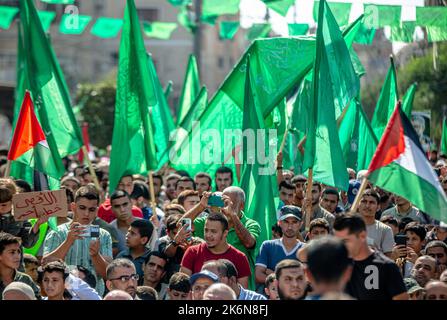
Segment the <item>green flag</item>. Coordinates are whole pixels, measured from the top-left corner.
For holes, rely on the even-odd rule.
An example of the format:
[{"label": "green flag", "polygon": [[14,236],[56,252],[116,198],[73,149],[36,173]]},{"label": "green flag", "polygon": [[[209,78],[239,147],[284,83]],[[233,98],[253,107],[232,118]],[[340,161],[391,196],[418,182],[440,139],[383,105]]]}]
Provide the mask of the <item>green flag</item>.
[{"label": "green flag", "polygon": [[251,41],[260,38],[267,38],[271,30],[271,25],[268,23],[254,23],[246,35],[246,39]]},{"label": "green flag", "polygon": [[173,87],[173,82],[170,80],[166,86],[164,90],[165,97],[167,101],[168,101],[171,94],[173,90],[172,85]]},{"label": "green flag", "polygon": [[196,23],[190,15],[186,7],[187,6],[181,6],[179,12],[177,16],[177,19],[180,25],[181,25],[191,33],[194,33],[197,27]]},{"label": "green flag", "polygon": [[175,129],[175,125],[166,99],[153,62],[150,55],[148,56],[149,63],[149,72],[151,76],[152,84],[155,94],[157,100],[156,104],[151,106],[152,124],[154,131],[154,140],[158,143],[156,144],[157,152],[157,157],[158,165],[157,170],[161,168],[168,160],[170,141],[170,135]]},{"label": "green flag", "polygon": [[447,27],[447,7],[443,6],[427,6],[423,7],[416,7],[416,23],[421,26],[426,26],[443,28]]},{"label": "green flag", "polygon": [[177,28],[177,24],[175,23],[163,22],[154,22],[150,23],[145,21],[143,23],[143,29],[146,36],[148,37],[166,40],[170,38],[173,31],[174,32]]},{"label": "green flag", "polygon": [[75,2],[75,0],[42,0],[40,1],[45,2],[51,4],[74,4]]},{"label": "green flag", "polygon": [[224,0],[226,1],[218,0],[203,0],[202,11],[202,15],[205,16],[217,16],[227,14],[237,14],[239,11],[239,6],[240,0]]},{"label": "green flag", "polygon": [[180,6],[190,4],[192,0],[168,0],[168,2],[174,6]]},{"label": "green flag", "polygon": [[410,43],[414,41],[414,34],[417,26],[415,22],[410,21],[410,22],[406,21],[401,23],[401,26],[397,27],[391,27],[391,33],[390,40],[393,41],[405,42]]},{"label": "green flag", "polygon": [[154,141],[149,108],[157,103],[157,98],[155,94],[149,69],[149,61],[147,57],[136,9],[133,0],[128,0],[124,14],[124,24],[121,39],[119,56],[115,113],[110,162],[110,193],[114,191],[121,177],[126,174],[144,174],[157,167],[156,149]]},{"label": "green flag", "polygon": [[391,63],[384,83],[381,90],[378,102],[374,111],[373,117],[371,123],[377,138],[380,140],[391,116],[395,108],[397,102],[399,98],[398,95],[397,81],[393,58],[391,58]]},{"label": "green flag", "polygon": [[31,0],[21,0],[20,14],[21,30],[24,38],[20,40],[23,51],[17,56],[25,61],[19,63],[21,69],[18,76],[18,84],[21,91],[17,91],[16,97],[24,96],[24,90],[28,89],[31,93],[36,108],[36,112],[40,122],[49,142],[53,140],[61,157],[77,153],[83,144],[82,136],[74,115],[72,110],[68,88],[65,82],[61,68],[53,51],[50,42],[45,35],[37,13]]},{"label": "green flag", "polygon": [[405,94],[402,100],[403,100],[402,105],[402,110],[407,116],[407,117],[411,118],[411,114],[412,112],[414,99],[417,88],[417,83],[413,83],[409,88]]},{"label": "green flag", "polygon": [[118,19],[105,17],[99,17],[96,21],[91,30],[91,34],[101,38],[113,38],[117,36],[121,29],[123,25],[123,21],[122,19]]},{"label": "green flag", "polygon": [[184,118],[188,112],[193,102],[197,96],[199,92],[200,88],[200,84],[199,73],[197,63],[195,56],[191,54],[189,57],[188,64],[183,84],[183,86],[179,101],[179,105],[177,111],[177,124],[183,121]]},{"label": "green flag", "polygon": [[187,133],[192,130],[193,122],[198,120],[206,109],[208,101],[207,102],[208,96],[207,92],[206,87],[202,87],[199,93],[196,98],[193,102],[188,112],[178,126],[185,129]]},{"label": "green flag", "polygon": [[375,28],[368,28],[362,23],[359,31],[354,41],[356,43],[364,45],[369,45],[373,43],[374,38],[376,30]]},{"label": "green flag", "polygon": [[447,25],[443,27],[432,26],[428,26],[426,27],[428,42],[432,42],[447,41]]},{"label": "green flag", "polygon": [[[259,248],[263,241],[271,239],[271,227],[277,222],[276,209],[274,201],[274,194],[273,189],[276,185],[276,179],[274,161],[276,154],[276,149],[270,150],[268,133],[265,127],[262,111],[257,107],[253,97],[254,91],[252,91],[252,78],[250,70],[250,57],[248,57],[245,85],[245,94],[243,115],[242,130],[243,134],[247,133],[247,138],[242,143],[242,155],[241,180],[240,187],[244,190],[246,197],[245,204],[245,215],[250,218],[258,222],[261,227],[261,232],[256,242],[256,249],[254,254],[247,256],[252,270],[254,270],[254,259]],[[263,150],[268,156],[273,156],[272,163],[265,163],[260,158],[259,150]],[[250,277],[249,285],[252,289],[254,286],[254,277]],[[256,137],[256,139],[250,139],[250,133],[252,137]],[[262,138],[258,139],[263,132]],[[272,150],[274,154],[269,154]]]},{"label": "green flag", "polygon": [[37,11],[38,15],[42,24],[43,30],[46,32],[50,29],[52,21],[55,19],[56,15],[56,13],[51,11]]},{"label": "green flag", "polygon": [[79,15],[63,14],[61,20],[59,30],[61,33],[66,34],[82,34],[87,26],[90,22],[92,18],[90,17],[92,16],[83,15]]},{"label": "green flag", "polygon": [[[340,26],[348,25],[349,21],[349,18],[352,4],[351,3],[327,2],[328,5],[337,22]],[[318,15],[319,3],[321,1],[316,1],[314,2],[313,13],[314,21],[317,22]]]},{"label": "green flag", "polygon": [[0,28],[5,29],[9,29],[12,22],[19,10],[18,8],[6,6],[0,6]]},{"label": "green flag", "polygon": [[357,170],[357,171],[367,169],[377,147],[378,141],[372,129],[369,121],[360,103],[356,97],[351,102],[341,122],[339,130],[339,136],[345,160],[348,167]]},{"label": "green flag", "polygon": [[306,35],[309,29],[309,25],[307,24],[290,23],[289,25],[288,23],[288,30],[289,36],[295,36]]},{"label": "green flag", "polygon": [[368,4],[364,3],[364,12],[366,19],[366,23],[368,28],[381,28],[386,26],[397,27],[401,26],[401,16],[402,6],[398,5],[382,5]]},{"label": "green flag", "polygon": [[309,126],[305,148],[304,161],[304,168],[313,168],[313,176],[316,181],[344,190],[348,189],[349,179],[338,136],[336,120],[336,110],[342,110],[358,92],[359,86],[359,80],[352,65],[348,48],[338,25],[326,2],[322,0],[320,3],[318,20],[316,56],[312,81],[313,89],[312,108],[310,109]]},{"label": "green flag", "polygon": [[441,142],[440,149],[440,155],[446,155],[447,157],[447,119],[444,117],[443,121],[442,132]]},{"label": "green flag", "polygon": [[239,29],[240,23],[237,21],[221,21],[219,25],[219,35],[220,39],[233,39],[235,35]]},{"label": "green flag", "polygon": [[290,8],[295,2],[295,0],[283,0],[273,1],[263,0],[268,8],[273,10],[284,17],[286,17],[287,13]]}]

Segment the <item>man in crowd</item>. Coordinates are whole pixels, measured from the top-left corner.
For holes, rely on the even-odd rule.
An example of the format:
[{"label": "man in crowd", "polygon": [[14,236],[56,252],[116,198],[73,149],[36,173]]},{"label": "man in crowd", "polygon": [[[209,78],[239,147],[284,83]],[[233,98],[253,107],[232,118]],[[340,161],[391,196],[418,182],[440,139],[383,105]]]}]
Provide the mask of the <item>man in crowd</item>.
[{"label": "man in crowd", "polygon": [[81,265],[92,271],[98,279],[96,289],[101,296],[104,291],[104,283],[102,279],[106,277],[106,269],[112,258],[112,240],[110,234],[101,228],[99,230],[99,238],[93,238],[86,234],[92,222],[96,219],[99,202],[99,196],[94,185],[80,187],[76,194],[74,201],[71,205],[73,213],[73,222],[58,226],[57,231],[52,231],[47,235],[44,245],[44,260],[47,261],[55,259],[65,260],[67,265]]},{"label": "man in crowd", "polygon": [[176,197],[176,187],[177,181],[181,178],[180,175],[173,173],[166,178],[165,183],[165,188],[166,188],[165,192],[169,202],[175,199]]},{"label": "man in crowd", "polygon": [[148,256],[147,262],[145,263],[143,268],[144,272],[144,280],[143,285],[148,286],[154,288],[157,292],[160,300],[165,300],[167,295],[167,284],[163,282],[166,272],[165,268],[167,263],[167,258],[164,254],[157,251],[152,251]]},{"label": "man in crowd", "polygon": [[207,216],[204,228],[204,233],[205,243],[189,247],[184,254],[181,266],[181,271],[189,275],[199,272],[206,261],[212,260],[216,260],[225,258],[231,261],[235,264],[239,276],[238,281],[243,287],[247,288],[248,284],[248,278],[250,277],[251,273],[247,257],[240,251],[235,248],[227,242],[228,228],[228,219],[222,214],[213,213]]},{"label": "man in crowd", "polygon": [[223,192],[223,190],[233,185],[233,171],[229,168],[224,166],[222,167],[221,167],[216,170],[215,177],[216,191]]},{"label": "man in crowd", "polygon": [[394,198],[395,202],[395,206],[391,208],[386,210],[382,213],[382,217],[387,216],[391,216],[395,218],[400,222],[403,218],[407,217],[412,219],[414,221],[424,224],[428,223],[422,213],[407,200],[400,196],[395,195]]},{"label": "man in crowd", "polygon": [[300,207],[301,209],[303,204],[304,198],[304,188],[307,181],[306,177],[302,175],[297,175],[292,178],[291,183],[295,186],[295,190],[294,205]]},{"label": "man in crowd", "polygon": [[318,300],[326,294],[335,293],[343,293],[345,287],[351,276],[352,270],[352,263],[347,249],[343,241],[334,237],[328,236],[312,241],[307,247],[307,262],[306,275],[313,289],[312,294],[306,298],[310,300]]},{"label": "man in crowd", "polygon": [[442,273],[447,267],[447,244],[441,241],[437,240],[428,243],[425,247],[425,254],[432,257],[436,259],[438,265],[439,271],[439,273]]},{"label": "man in crowd", "polygon": [[276,286],[278,291],[278,295],[280,300],[300,300],[305,298],[306,292],[307,282],[305,277],[305,273],[303,264],[296,260],[286,259],[276,265],[275,272],[276,281]]},{"label": "man in crowd", "polygon": [[321,198],[320,202],[320,206],[327,211],[335,216],[336,215],[336,211],[339,201],[339,195],[337,191],[333,189],[326,188],[323,192]]},{"label": "man in crowd", "polygon": [[367,237],[367,228],[363,218],[355,214],[345,214],[337,217],[334,223],[334,234],[343,240],[347,246],[350,258],[354,260],[353,271],[351,277],[345,289],[349,295],[360,300],[407,300],[408,296],[404,282],[398,267],[394,262],[378,251],[374,251],[368,246]]},{"label": "man in crowd", "polygon": [[137,284],[139,277],[136,271],[134,264],[130,260],[122,258],[113,260],[108,266],[106,273],[106,285],[109,291],[116,290],[120,290],[124,291],[130,295],[134,300],[136,296]]},{"label": "man in crowd", "polygon": [[417,259],[415,263],[411,272],[411,277],[415,279],[421,287],[425,287],[426,284],[431,280],[436,280],[438,276],[438,270],[436,262],[437,260],[427,255],[423,255]]},{"label": "man in crowd", "polygon": [[181,193],[186,190],[190,190],[195,191],[196,189],[196,185],[193,179],[187,176],[183,176],[176,182],[175,191],[176,197],[178,198]]},{"label": "man in crowd", "polygon": [[[333,223],[335,219],[335,216],[320,206],[321,186],[319,182],[313,182],[312,187],[312,194],[311,199],[305,198],[303,204],[302,210],[307,214],[308,202],[311,201],[312,207],[312,212],[310,220],[311,221],[318,218],[322,218],[326,220],[332,228]],[[303,234],[305,231],[305,226],[303,223],[301,230]],[[306,182],[305,188],[307,188],[307,184]]]},{"label": "man in crowd", "polygon": [[430,281],[426,286],[425,288],[426,292],[426,300],[447,300],[447,284],[441,281]]},{"label": "man in crowd", "polygon": [[389,257],[391,257],[394,245],[395,245],[393,233],[391,228],[376,219],[376,213],[379,207],[379,203],[380,199],[378,194],[373,189],[368,189],[363,194],[361,198],[358,210],[366,225],[367,231],[367,240],[369,245],[375,248]]},{"label": "man in crowd", "polygon": [[217,275],[207,270],[204,270],[193,274],[190,278],[191,289],[192,295],[192,300],[202,300],[204,292],[213,284],[219,282],[219,279]]},{"label": "man in crowd", "polygon": [[212,284],[208,289],[207,288],[203,295],[203,300],[236,300],[236,295],[234,291],[227,285],[222,283],[214,283],[216,284]]},{"label": "man in crowd", "polygon": [[273,273],[277,264],[284,259],[296,259],[296,253],[303,245],[303,243],[297,239],[302,223],[302,216],[301,211],[297,206],[287,205],[280,209],[280,217],[278,223],[281,228],[283,236],[279,239],[273,240],[267,240],[263,242],[260,248],[259,254],[257,257],[255,270],[256,282],[259,284],[264,284],[267,276]]},{"label": "man in crowd", "polygon": [[185,190],[179,194],[177,198],[178,200],[178,204],[184,207],[185,211],[189,211],[190,210],[196,205],[199,203],[200,199],[198,191],[190,190]]},{"label": "man in crowd", "polygon": [[295,187],[291,184],[285,181],[282,181],[279,185],[279,190],[280,206],[288,205],[292,205],[294,203],[295,191]]},{"label": "man in crowd", "polygon": [[194,180],[196,184],[197,190],[199,194],[199,198],[200,196],[201,198],[204,191],[210,192],[212,189],[212,179],[210,175],[208,173],[204,172],[200,172],[195,175]]},{"label": "man in crowd", "polygon": [[117,258],[125,258],[133,262],[136,268],[136,272],[139,276],[139,285],[143,284],[144,274],[143,267],[148,258],[150,251],[146,246],[150,239],[153,233],[153,226],[151,222],[143,219],[136,219],[131,223],[129,228],[126,234],[126,245],[127,249],[121,252],[117,256]]}]

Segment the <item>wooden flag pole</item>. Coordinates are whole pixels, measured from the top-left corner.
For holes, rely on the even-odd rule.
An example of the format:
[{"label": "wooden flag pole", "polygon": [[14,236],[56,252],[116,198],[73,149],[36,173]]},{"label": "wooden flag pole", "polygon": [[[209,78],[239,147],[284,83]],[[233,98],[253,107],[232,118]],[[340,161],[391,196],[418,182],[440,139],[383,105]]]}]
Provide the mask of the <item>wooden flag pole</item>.
[{"label": "wooden flag pole", "polygon": [[279,152],[283,152],[284,147],[286,142],[288,133],[288,129],[287,128],[284,134],[284,137],[280,146]]},{"label": "wooden flag pole", "polygon": [[99,191],[101,190],[98,179],[95,172],[93,168],[93,166],[89,158],[89,155],[87,149],[85,145],[83,145],[82,148],[83,154],[84,152],[84,157],[87,162],[90,174],[92,176],[94,183],[95,186],[98,190]]},{"label": "wooden flag pole", "polygon": [[313,175],[313,168],[310,168],[309,171],[307,183],[306,197],[308,200],[308,204],[306,208],[305,221],[305,229],[307,233],[309,230],[311,217],[312,211],[312,195]]},{"label": "wooden flag pole", "polygon": [[354,213],[356,212],[360,202],[360,200],[365,190],[367,185],[368,185],[368,181],[367,176],[365,176],[359,189],[353,204],[350,210],[350,212]]},{"label": "wooden flag pole", "polygon": [[155,228],[158,229],[159,225],[158,216],[157,217],[156,206],[156,202],[154,189],[153,174],[152,170],[150,170],[148,175],[149,181],[150,200],[151,204],[152,211],[152,215],[150,219],[153,223]]},{"label": "wooden flag pole", "polygon": [[10,173],[11,165],[11,160],[7,160],[6,168],[5,171],[4,176],[5,178],[9,177]]}]

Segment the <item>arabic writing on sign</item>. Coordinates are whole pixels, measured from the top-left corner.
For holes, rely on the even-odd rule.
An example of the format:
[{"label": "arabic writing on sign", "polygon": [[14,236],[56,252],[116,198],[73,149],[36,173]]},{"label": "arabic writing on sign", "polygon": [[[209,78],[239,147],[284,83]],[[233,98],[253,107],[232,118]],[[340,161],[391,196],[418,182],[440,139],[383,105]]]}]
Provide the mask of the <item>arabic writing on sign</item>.
[{"label": "arabic writing on sign", "polygon": [[19,221],[26,220],[33,218],[39,218],[43,216],[58,216],[62,217],[67,215],[67,202],[65,190],[57,190],[55,191],[46,191],[23,193],[14,195],[13,200],[13,211],[15,220]]}]

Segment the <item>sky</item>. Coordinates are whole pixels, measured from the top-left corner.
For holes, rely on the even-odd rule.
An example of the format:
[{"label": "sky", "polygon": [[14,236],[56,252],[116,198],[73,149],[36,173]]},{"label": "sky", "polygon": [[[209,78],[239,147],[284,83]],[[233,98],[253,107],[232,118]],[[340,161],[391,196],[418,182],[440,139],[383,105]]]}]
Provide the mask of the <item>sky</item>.
[{"label": "sky", "polygon": [[[290,8],[286,17],[281,16],[272,10],[270,10],[271,22],[273,30],[280,35],[287,36],[288,32],[287,23],[293,23],[293,22],[314,24],[312,13],[314,2],[314,0],[296,0],[295,7]],[[415,20],[416,16],[416,6],[424,6],[424,0],[332,0],[329,2],[345,2],[352,3],[350,21],[354,21],[357,17],[363,13],[363,3],[374,4],[402,5],[402,20]],[[248,28],[254,23],[264,22],[264,18],[266,11],[266,5],[260,0],[241,0],[240,8],[241,18],[241,26],[244,28]],[[294,22],[295,14],[296,10],[296,19]]]}]

